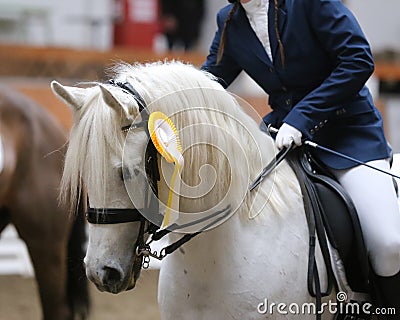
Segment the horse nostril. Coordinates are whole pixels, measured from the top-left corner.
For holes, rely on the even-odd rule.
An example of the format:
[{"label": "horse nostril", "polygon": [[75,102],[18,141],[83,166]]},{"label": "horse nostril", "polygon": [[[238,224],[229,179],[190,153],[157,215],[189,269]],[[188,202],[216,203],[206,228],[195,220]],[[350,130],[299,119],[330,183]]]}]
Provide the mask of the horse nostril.
[{"label": "horse nostril", "polygon": [[104,284],[115,284],[119,283],[122,279],[122,276],[120,272],[114,268],[105,266],[103,269],[104,270],[103,281]]}]

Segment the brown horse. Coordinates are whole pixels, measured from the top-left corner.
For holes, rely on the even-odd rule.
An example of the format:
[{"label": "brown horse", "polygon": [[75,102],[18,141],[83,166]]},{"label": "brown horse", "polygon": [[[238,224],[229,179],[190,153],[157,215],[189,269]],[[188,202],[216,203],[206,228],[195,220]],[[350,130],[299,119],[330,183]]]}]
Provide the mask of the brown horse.
[{"label": "brown horse", "polygon": [[86,239],[83,210],[81,205],[76,218],[70,216],[67,209],[58,203],[58,192],[62,171],[66,139],[66,134],[59,123],[43,108],[25,96],[6,87],[0,87],[0,233],[10,223],[14,224],[20,236],[26,243],[33,265],[38,286],[44,320],[86,319],[89,309],[88,288],[83,266],[84,246]]}]

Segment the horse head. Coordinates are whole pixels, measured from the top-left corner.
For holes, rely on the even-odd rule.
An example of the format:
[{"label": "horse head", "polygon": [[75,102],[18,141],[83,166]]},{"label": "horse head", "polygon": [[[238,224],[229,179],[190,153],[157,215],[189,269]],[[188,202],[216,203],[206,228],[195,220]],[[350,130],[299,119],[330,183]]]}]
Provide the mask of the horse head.
[{"label": "horse head", "polygon": [[[88,88],[82,88],[63,86],[56,82],[52,82],[52,90],[72,109],[74,116],[74,124],[70,134],[69,148],[67,152],[62,183],[63,196],[71,200],[71,205],[75,207],[79,190],[84,186],[87,191],[90,208],[108,208],[118,209],[135,208],[126,190],[126,185],[132,187],[138,195],[137,199],[144,199],[143,191],[146,181],[143,169],[143,151],[148,141],[145,132],[138,132],[133,136],[126,136],[121,128],[128,123],[132,123],[139,114],[135,100],[121,90],[108,86],[98,85]],[[109,224],[89,224],[89,240],[85,262],[88,278],[97,285],[100,290],[105,290],[116,293],[133,287],[141,269],[141,260],[136,255],[134,246],[138,238],[140,227],[140,222]],[[129,162],[129,167],[124,164]],[[124,101],[124,105],[118,101]]]}]

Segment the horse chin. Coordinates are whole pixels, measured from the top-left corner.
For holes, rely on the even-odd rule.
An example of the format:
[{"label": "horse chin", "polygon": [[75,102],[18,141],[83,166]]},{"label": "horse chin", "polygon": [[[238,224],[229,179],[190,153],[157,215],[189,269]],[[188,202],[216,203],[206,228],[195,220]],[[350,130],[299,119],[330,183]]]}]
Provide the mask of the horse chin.
[{"label": "horse chin", "polygon": [[126,290],[127,291],[131,290],[135,287],[136,283],[139,278],[143,262],[142,256],[136,256],[132,266],[132,274],[130,283]]},{"label": "horse chin", "polygon": [[125,291],[124,287],[120,287],[115,285],[104,285],[96,283],[94,283],[97,289],[101,292],[108,292],[113,294],[117,294],[122,292]]},{"label": "horse chin", "polygon": [[122,292],[130,290],[134,288],[136,283],[136,281],[133,276],[130,280],[129,278],[129,282],[125,282],[119,285],[101,285],[95,284],[98,290],[102,292],[108,292],[114,294],[118,294]]},{"label": "horse chin", "polygon": [[106,291],[110,293],[116,294],[120,293],[124,291],[128,291],[134,289],[136,285],[136,283],[139,278],[142,266],[142,261],[141,257],[136,257],[133,264],[132,269],[131,275],[128,282],[124,281],[124,282],[125,283],[120,286],[112,286],[114,287],[108,286],[103,286],[100,290],[99,286],[98,289],[101,291]]}]

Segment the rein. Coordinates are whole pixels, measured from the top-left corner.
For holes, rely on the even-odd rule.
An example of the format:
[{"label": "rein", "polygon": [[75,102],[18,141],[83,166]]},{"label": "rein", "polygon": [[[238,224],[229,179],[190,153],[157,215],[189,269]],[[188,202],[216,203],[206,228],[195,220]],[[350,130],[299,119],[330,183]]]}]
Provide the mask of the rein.
[{"label": "rein", "polygon": [[[225,218],[231,213],[231,208],[229,205],[225,208],[210,215],[182,225],[174,224],[170,225],[167,229],[160,229],[164,216],[159,213],[158,184],[160,177],[157,159],[157,151],[153,143],[148,143],[146,148],[145,157],[145,169],[150,187],[146,183],[146,191],[145,208],[140,209],[134,208],[90,208],[89,203],[86,215],[87,221],[92,224],[114,224],[134,222],[140,222],[139,234],[135,246],[135,253],[142,258],[142,267],[146,270],[149,266],[151,257],[161,260],[178,249],[184,244]],[[122,132],[127,132],[133,128],[143,127],[148,137],[149,141],[151,141],[148,124],[150,114],[146,103],[139,93],[133,87],[129,82],[117,82],[112,79],[108,83],[122,89],[134,97],[138,104],[140,114],[142,118],[141,122],[121,127]],[[198,232],[186,234],[175,242],[161,249],[159,253],[151,250],[150,244],[161,239],[171,232],[183,229],[206,221],[215,218],[215,219],[200,229]],[[145,242],[145,234],[151,235],[150,241]],[[151,222],[147,217],[151,216]]]}]

